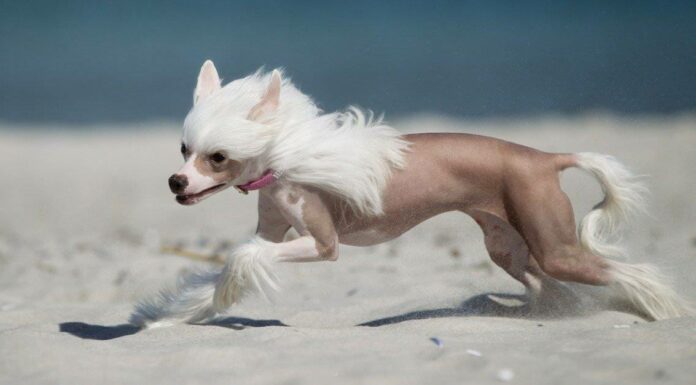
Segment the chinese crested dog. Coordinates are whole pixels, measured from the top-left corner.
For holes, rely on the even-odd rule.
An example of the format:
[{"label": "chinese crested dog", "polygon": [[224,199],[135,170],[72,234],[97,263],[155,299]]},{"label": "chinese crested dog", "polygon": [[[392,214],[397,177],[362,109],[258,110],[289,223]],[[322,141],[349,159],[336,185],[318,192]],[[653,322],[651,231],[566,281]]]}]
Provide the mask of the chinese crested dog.
[{"label": "chinese crested dog", "polygon": [[[533,303],[544,297],[562,308],[563,296],[553,295],[568,282],[577,287],[598,286],[605,297],[646,318],[655,320],[677,317],[692,310],[663,280],[655,267],[616,261],[623,250],[611,241],[622,224],[635,212],[641,210],[643,187],[627,169],[610,156],[592,153],[561,154],[543,152],[524,146],[484,136],[453,133],[404,134],[354,107],[345,112],[324,113],[276,69],[270,73],[259,72],[223,86],[212,61],[206,61],[201,68],[194,94],[194,104],[184,123],[181,151],[186,163],[168,182],[179,204],[192,205],[231,186],[244,194],[258,189],[258,225],[255,237],[231,251],[226,264],[220,271],[197,272],[182,276],[176,285],[137,305],[130,322],[145,327],[176,321],[203,322],[228,308],[249,293],[267,293],[279,287],[272,266],[278,262],[335,261],[338,257],[340,244],[367,246],[392,240],[427,219],[444,212],[459,211],[472,217],[483,231],[485,244],[492,261],[525,286]],[[559,173],[573,166],[594,174],[606,196],[576,227],[571,204],[559,184]],[[286,241],[285,234],[292,226],[300,236]]]}]

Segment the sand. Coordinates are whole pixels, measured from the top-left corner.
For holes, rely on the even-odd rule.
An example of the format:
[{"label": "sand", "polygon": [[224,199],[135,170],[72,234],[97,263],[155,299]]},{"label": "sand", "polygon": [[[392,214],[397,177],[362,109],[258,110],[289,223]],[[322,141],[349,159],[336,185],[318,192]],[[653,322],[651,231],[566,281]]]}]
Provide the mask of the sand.
[{"label": "sand", "polygon": [[[511,383],[522,384],[650,383],[691,384],[696,376],[696,319],[691,317],[649,323],[634,315],[601,309],[558,319],[531,312],[524,304],[523,288],[488,260],[476,223],[461,214],[447,214],[429,221],[389,244],[365,248],[342,247],[338,262],[278,266],[283,289],[273,303],[252,297],[210,325],[184,325],[141,331],[125,324],[134,302],[152,293],[185,270],[210,265],[161,251],[163,247],[179,247],[206,253],[222,253],[250,236],[255,228],[255,193],[245,197],[229,190],[192,207],[180,207],[169,193],[165,179],[179,167],[178,126],[171,124],[146,124],[65,131],[9,126],[0,128],[0,296],[0,383],[118,384],[122,383],[381,384]],[[672,276],[679,292],[696,300],[696,171],[696,115],[625,118],[602,114],[517,120],[459,121],[427,115],[393,122],[402,131],[465,131],[500,137],[550,151],[590,151],[614,154],[635,170],[647,175],[652,193],[650,215],[640,218],[626,238],[634,261],[654,261]],[[580,218],[602,195],[592,178],[572,169],[561,179]]]}]

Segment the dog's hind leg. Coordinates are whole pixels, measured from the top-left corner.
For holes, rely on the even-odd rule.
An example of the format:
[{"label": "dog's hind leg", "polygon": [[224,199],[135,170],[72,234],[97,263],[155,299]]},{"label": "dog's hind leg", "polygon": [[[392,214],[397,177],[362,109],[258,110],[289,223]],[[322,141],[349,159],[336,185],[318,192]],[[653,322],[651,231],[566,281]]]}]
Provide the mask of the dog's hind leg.
[{"label": "dog's hind leg", "polygon": [[582,248],[578,240],[572,206],[567,196],[561,189],[557,177],[553,173],[553,179],[538,177],[533,180],[522,180],[510,185],[513,193],[509,194],[511,220],[524,238],[531,252],[543,271],[550,276],[559,280],[595,285],[607,285],[610,281],[607,261],[602,257]]},{"label": "dog's hind leg", "polygon": [[528,264],[529,256],[529,250],[524,240],[514,228],[504,219],[497,215],[481,210],[473,210],[468,213],[482,229],[484,236],[484,242],[489,255],[494,263],[503,269],[514,278],[529,287],[528,279],[525,276],[526,268]]},{"label": "dog's hind leg", "polygon": [[[560,280],[608,287],[604,293],[614,301],[625,304],[635,312],[649,319],[658,320],[693,314],[692,307],[675,292],[654,266],[624,263],[606,258],[621,255],[621,248],[613,242],[617,228],[629,218],[632,213],[641,210],[641,198],[644,188],[637,179],[625,167],[609,156],[583,153],[573,155],[557,154],[554,168],[530,174],[527,169],[509,181],[509,211],[512,223],[518,228],[542,270],[547,274]],[[572,165],[592,173],[599,181],[606,196],[582,221],[578,240],[572,206],[567,196],[561,189],[557,175],[559,171]]]},{"label": "dog's hind leg", "polygon": [[547,308],[550,302],[560,305],[561,297],[567,298],[571,292],[559,282],[545,274],[539,267],[536,262],[531,256],[526,242],[516,229],[505,219],[500,216],[481,210],[473,210],[467,212],[477,223],[481,228],[484,234],[484,242],[490,257],[494,263],[502,268],[510,275],[524,285],[528,292],[532,305],[543,302]]}]

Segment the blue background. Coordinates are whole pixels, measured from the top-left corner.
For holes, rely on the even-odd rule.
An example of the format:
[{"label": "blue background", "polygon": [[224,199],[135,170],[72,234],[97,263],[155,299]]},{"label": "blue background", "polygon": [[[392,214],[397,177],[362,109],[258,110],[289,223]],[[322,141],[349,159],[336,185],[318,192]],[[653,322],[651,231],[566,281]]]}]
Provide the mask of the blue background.
[{"label": "blue background", "polygon": [[624,114],[672,113],[696,108],[696,2],[587,1],[583,2],[543,1],[524,2],[470,1],[355,1],[345,2],[277,1],[234,2],[230,1],[0,1],[0,120],[8,122],[50,122],[83,123],[181,119],[190,107],[192,89],[200,65],[206,57],[214,60],[221,75],[229,81],[262,67],[283,66],[304,91],[314,96],[322,107],[331,111],[353,103],[393,116],[429,112],[468,117],[523,116],[547,113],[573,113],[599,109]]}]

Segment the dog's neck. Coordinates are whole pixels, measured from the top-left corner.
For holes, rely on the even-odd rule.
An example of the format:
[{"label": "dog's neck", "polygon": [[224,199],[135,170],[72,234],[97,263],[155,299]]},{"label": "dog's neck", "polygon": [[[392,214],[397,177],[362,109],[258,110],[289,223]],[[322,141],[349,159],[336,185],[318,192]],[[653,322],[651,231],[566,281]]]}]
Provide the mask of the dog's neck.
[{"label": "dog's neck", "polygon": [[282,175],[282,171],[277,171],[272,169],[268,169],[259,177],[244,184],[240,185],[236,185],[235,187],[239,192],[244,194],[248,194],[248,191],[258,190],[268,186],[272,184],[278,180]]}]

